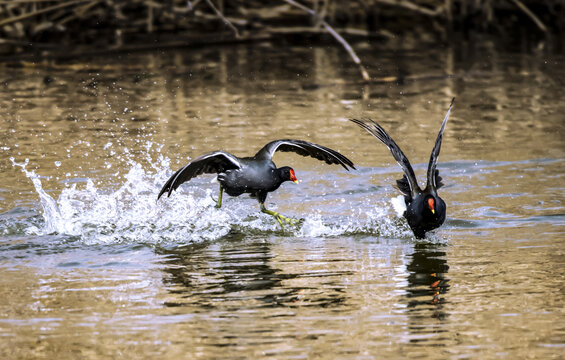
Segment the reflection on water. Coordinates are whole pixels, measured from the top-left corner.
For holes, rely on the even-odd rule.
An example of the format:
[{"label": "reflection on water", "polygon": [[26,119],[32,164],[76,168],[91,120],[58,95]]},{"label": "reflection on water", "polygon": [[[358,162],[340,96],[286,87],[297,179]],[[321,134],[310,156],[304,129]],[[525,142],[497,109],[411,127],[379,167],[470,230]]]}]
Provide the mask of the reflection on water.
[{"label": "reflection on water", "polygon": [[449,315],[445,308],[446,296],[449,287],[447,275],[448,269],[445,246],[432,243],[421,242],[414,245],[414,252],[409,256],[410,260],[406,267],[408,274],[408,285],[406,290],[407,314],[409,318],[408,325],[410,344],[422,347],[429,346],[436,346],[445,347],[450,345],[449,327],[444,326]]},{"label": "reflection on water", "polygon": [[[164,278],[164,284],[172,294],[176,294],[179,301],[166,303],[167,306],[176,307],[180,306],[201,307],[206,309],[235,307],[234,310],[253,309],[268,307],[279,307],[290,308],[301,306],[329,307],[337,305],[345,301],[344,287],[339,285],[328,287],[324,293],[306,298],[302,295],[305,291],[313,290],[306,286],[291,286],[313,276],[328,279],[346,276],[351,272],[345,271],[326,271],[313,274],[287,273],[281,269],[273,267],[271,245],[268,240],[253,238],[246,241],[243,233],[226,236],[220,247],[196,245],[181,249],[164,251],[161,255],[166,255],[165,272],[169,275]],[[331,280],[325,284],[330,285]]]},{"label": "reflection on water", "polygon": [[[190,305],[202,306],[206,308],[213,308],[217,306],[225,306],[232,300],[237,300],[237,294],[243,292],[250,294],[261,292],[261,295],[253,298],[268,306],[272,306],[286,299],[296,296],[296,290],[274,297],[268,290],[281,287],[281,281],[286,277],[280,274],[280,269],[271,268],[270,262],[270,245],[264,241],[259,241],[240,245],[236,248],[229,246],[229,243],[242,241],[242,236],[238,235],[234,238],[230,236],[225,240],[229,242],[227,246],[223,245],[221,249],[208,249],[202,252],[190,248],[172,253],[166,262],[167,267],[166,272],[171,276],[164,279],[164,283],[168,286],[173,294],[181,294],[181,298]],[[183,305],[178,303],[172,304],[167,302],[167,306],[178,306]]]},{"label": "reflection on water", "polygon": [[443,295],[449,290],[449,280],[446,276],[449,269],[447,263],[446,254],[438,245],[423,242],[415,244],[414,251],[411,255],[411,260],[406,269],[410,274],[408,278],[409,288],[407,296],[409,299],[408,308],[418,307],[418,305],[427,304],[437,305],[438,312],[434,313],[438,318],[442,318],[446,315],[440,311],[443,300]]},{"label": "reflection on water", "polygon": [[[488,42],[452,48],[391,49],[359,44],[359,51],[375,78],[401,74],[404,81],[359,84],[357,70],[339,48],[280,47],[268,44],[130,54],[78,63],[27,64],[0,74],[0,171],[0,294],[0,358],[115,358],[257,358],[557,358],[564,345],[562,279],[565,218],[563,175],[565,159],[562,89],[565,69],[563,55],[545,53],[540,48],[512,54]],[[349,173],[294,154],[280,153],[273,158],[278,165],[292,165],[303,182],[282,187],[270,196],[268,207],[306,221],[300,227],[282,232],[274,219],[258,212],[255,199],[226,197],[223,209],[216,209],[210,196],[218,194],[214,176],[201,176],[180,187],[173,197],[157,202],[156,194],[172,172],[195,156],[220,148],[241,155],[252,153],[274,138],[298,138],[326,145],[351,158],[359,168]],[[446,185],[440,193],[449,206],[446,224],[423,241],[415,241],[407,225],[391,208],[390,199],[397,195],[392,186],[401,173],[386,147],[362,133],[346,119],[369,117],[383,124],[411,159],[417,175],[424,174],[437,129],[452,96],[458,98],[445,134],[438,166]]]}]

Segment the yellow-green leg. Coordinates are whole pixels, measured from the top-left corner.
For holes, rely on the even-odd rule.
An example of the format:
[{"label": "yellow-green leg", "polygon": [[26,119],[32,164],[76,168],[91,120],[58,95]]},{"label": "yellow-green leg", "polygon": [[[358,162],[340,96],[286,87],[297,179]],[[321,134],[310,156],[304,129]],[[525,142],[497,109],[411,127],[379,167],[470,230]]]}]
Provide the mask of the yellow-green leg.
[{"label": "yellow-green leg", "polygon": [[222,199],[223,189],[222,185],[220,185],[220,191],[218,200],[214,199],[215,198],[211,195],[209,196],[213,199],[212,200],[216,202],[215,208],[221,208],[222,203]]},{"label": "yellow-green leg", "polygon": [[224,186],[220,185],[220,189],[219,196],[216,206],[216,208],[221,208],[222,203],[223,187]]},{"label": "yellow-green leg", "polygon": [[299,223],[299,220],[289,218],[278,213],[277,212],[266,209],[264,203],[260,203],[260,207],[262,212],[270,215],[274,217],[279,223],[284,230],[284,226],[283,221],[287,223],[288,224],[295,224]]}]

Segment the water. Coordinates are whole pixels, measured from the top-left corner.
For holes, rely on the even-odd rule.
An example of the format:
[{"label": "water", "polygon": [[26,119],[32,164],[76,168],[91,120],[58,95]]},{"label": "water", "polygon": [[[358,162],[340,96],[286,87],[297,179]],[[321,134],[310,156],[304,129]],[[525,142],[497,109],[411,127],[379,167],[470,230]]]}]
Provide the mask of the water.
[{"label": "water", "polygon": [[[539,50],[511,52],[488,43],[460,48],[404,50],[358,46],[372,76],[383,77],[399,74],[430,75],[423,80],[359,85],[357,69],[340,49],[255,45],[128,55],[72,62],[52,62],[4,68],[1,76],[0,189],[0,357],[5,358],[261,358],[558,358],[565,347],[564,305],[565,153],[562,91],[565,77],[564,57]],[[213,208],[219,187],[212,176],[201,176],[180,187],[170,198],[155,199],[166,178],[191,158],[220,148],[238,155],[252,155],[268,141],[278,138],[302,138],[336,149],[353,160],[359,170],[351,172],[294,154],[277,153],[275,163],[293,166],[301,184],[286,183],[266,200],[268,207],[305,222],[282,231],[274,219],[260,212],[255,199],[225,197],[222,209]],[[445,226],[418,242],[391,205],[397,194],[392,185],[401,174],[388,149],[346,119],[351,117],[372,118],[383,125],[408,155],[421,181],[441,122],[452,96],[457,98],[446,130],[438,167],[446,185],[440,192],[449,207]]]}]

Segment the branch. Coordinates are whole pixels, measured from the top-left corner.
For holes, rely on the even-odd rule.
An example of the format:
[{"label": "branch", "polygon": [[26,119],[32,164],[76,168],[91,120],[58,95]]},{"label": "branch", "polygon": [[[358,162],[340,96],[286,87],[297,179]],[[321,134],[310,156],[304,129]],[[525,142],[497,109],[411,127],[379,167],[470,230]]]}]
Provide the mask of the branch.
[{"label": "branch", "polygon": [[326,21],[319,17],[317,13],[311,9],[293,0],[283,0],[291,5],[295,6],[308,13],[316,19],[325,29],[329,33],[342,45],[349,54],[355,63],[358,65],[363,78],[366,82],[370,81],[370,77],[367,71],[356,54],[354,50],[343,37],[336,32]]},{"label": "branch", "polygon": [[3,26],[9,24],[31,17],[44,13],[48,12],[73,5],[90,1],[91,0],[73,0],[55,5],[38,10],[27,13],[17,16],[16,16],[0,21],[0,26]]},{"label": "branch", "polygon": [[88,10],[95,6],[99,3],[99,0],[96,0],[81,6],[79,6],[74,9],[73,8],[73,13],[62,19],[55,24],[58,26],[63,25],[70,21],[77,19],[81,19],[86,15]]},{"label": "branch", "polygon": [[237,28],[226,18],[224,16],[214,5],[211,0],[205,0],[206,2],[209,6],[224,23],[234,32],[236,38],[239,38],[240,36]]},{"label": "branch", "polygon": [[547,28],[536,15],[527,8],[523,3],[518,0],[511,0],[516,6],[522,10],[525,14],[531,18],[534,22],[543,32],[547,32]]},{"label": "branch", "polygon": [[442,13],[444,7],[439,6],[434,10],[421,6],[415,4],[409,1],[401,0],[375,0],[379,3],[392,6],[396,6],[404,8],[426,15],[434,17]]}]

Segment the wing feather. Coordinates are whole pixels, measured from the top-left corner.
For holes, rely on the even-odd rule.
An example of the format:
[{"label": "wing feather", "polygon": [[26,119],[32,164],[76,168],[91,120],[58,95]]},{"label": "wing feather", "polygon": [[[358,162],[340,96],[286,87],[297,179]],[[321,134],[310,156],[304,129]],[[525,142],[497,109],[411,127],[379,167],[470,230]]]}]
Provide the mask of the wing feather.
[{"label": "wing feather", "polygon": [[201,174],[220,173],[230,169],[242,168],[238,158],[231,154],[221,151],[216,151],[196,158],[177,171],[170,177],[162,188],[158,196],[158,200],[165,192],[168,192],[167,197],[183,183]]},{"label": "wing feather", "polygon": [[328,164],[338,164],[342,166],[347,170],[350,168],[355,169],[353,162],[343,155],[336,151],[320,145],[300,140],[282,139],[273,141],[265,145],[254,157],[254,159],[270,160],[276,151],[287,152],[293,152],[302,156],[315,158]]},{"label": "wing feather", "polygon": [[403,170],[405,176],[397,182],[400,191],[407,195],[411,195],[413,198],[421,190],[418,185],[413,169],[408,159],[400,148],[382,127],[374,121],[369,119],[365,121],[354,119],[349,120],[353,122],[365,130],[378,139],[389,148],[394,158]]},{"label": "wing feather", "polygon": [[437,136],[435,144],[431,154],[427,172],[427,187],[431,187],[433,189],[437,189],[444,185],[441,182],[441,178],[438,171],[436,169],[437,162],[441,147],[443,134],[447,122],[454,102],[455,98],[453,98],[450,105],[448,110],[445,116],[441,127]]}]

